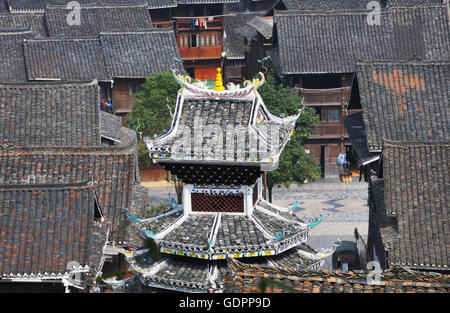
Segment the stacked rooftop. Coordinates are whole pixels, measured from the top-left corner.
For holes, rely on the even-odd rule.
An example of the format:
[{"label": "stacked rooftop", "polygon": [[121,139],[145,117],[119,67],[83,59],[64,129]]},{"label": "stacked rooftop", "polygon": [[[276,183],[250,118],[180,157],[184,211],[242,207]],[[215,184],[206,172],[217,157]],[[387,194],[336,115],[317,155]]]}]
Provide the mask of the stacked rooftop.
[{"label": "stacked rooftop", "polygon": [[40,281],[64,283],[66,287],[76,285],[70,282],[69,275],[75,263],[82,267],[74,269],[87,273],[88,277],[93,278],[100,273],[105,259],[104,248],[109,240],[125,242],[126,232],[123,228],[124,209],[130,206],[134,184],[138,182],[136,152],[136,133],[121,127],[120,120],[111,121],[107,113],[98,111],[99,88],[97,81],[87,83],[21,83],[0,85],[0,135],[2,143],[0,147],[0,194],[2,231],[0,245],[1,279],[5,281]]}]

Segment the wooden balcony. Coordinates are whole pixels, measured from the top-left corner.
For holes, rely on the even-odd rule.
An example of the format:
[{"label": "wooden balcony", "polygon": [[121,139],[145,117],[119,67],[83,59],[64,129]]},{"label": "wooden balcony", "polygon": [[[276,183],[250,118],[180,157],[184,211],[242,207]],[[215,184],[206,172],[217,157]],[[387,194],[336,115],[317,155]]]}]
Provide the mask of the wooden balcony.
[{"label": "wooden balcony", "polygon": [[170,21],[152,21],[153,26],[156,28],[171,28],[172,26],[172,22]]},{"label": "wooden balcony", "polygon": [[339,123],[321,123],[315,128],[313,132],[309,137],[309,138],[314,139],[319,138],[328,139],[337,138],[341,138],[341,124]]},{"label": "wooden balcony", "polygon": [[221,57],[222,50],[222,46],[217,46],[215,47],[179,47],[179,52],[182,60],[198,60],[217,59]]},{"label": "wooden balcony", "polygon": [[[210,30],[220,31],[220,33],[223,29],[223,17],[214,17],[213,20],[210,20],[206,17],[202,19],[202,25],[195,26],[195,22],[193,26],[192,25],[192,18],[175,18],[175,29],[176,33],[180,32],[181,31],[201,31],[205,30],[212,31]],[[203,21],[204,20],[206,20],[206,27],[204,26]]]},{"label": "wooden balcony", "polygon": [[299,96],[304,98],[306,106],[340,106],[347,103],[350,93],[350,87],[342,87],[341,88],[317,89],[293,88],[293,92]]}]

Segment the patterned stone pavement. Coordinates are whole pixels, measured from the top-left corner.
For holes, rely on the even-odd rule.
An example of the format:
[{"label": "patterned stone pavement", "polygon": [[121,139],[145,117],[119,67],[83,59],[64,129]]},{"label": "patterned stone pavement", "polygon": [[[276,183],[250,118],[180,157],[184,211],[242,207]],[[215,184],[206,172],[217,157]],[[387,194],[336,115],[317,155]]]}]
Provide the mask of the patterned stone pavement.
[{"label": "patterned stone pavement", "polygon": [[[273,202],[278,205],[286,207],[291,205],[295,200],[304,202],[294,211],[298,216],[307,221],[311,218],[317,217],[322,213],[323,219],[321,224],[311,230],[308,244],[315,249],[328,248],[332,246],[338,239],[354,241],[354,228],[356,227],[366,242],[367,238],[368,228],[368,206],[367,202],[368,188],[368,184],[363,181],[359,182],[357,177],[354,177],[352,183],[343,183],[337,179],[332,179],[320,180],[300,186],[294,184],[288,189],[284,187],[274,187],[273,194]],[[169,201],[169,196],[176,198],[176,194],[173,187],[166,188],[150,188],[150,197],[151,203],[155,204]],[[331,270],[331,256],[326,261],[324,267]]]}]

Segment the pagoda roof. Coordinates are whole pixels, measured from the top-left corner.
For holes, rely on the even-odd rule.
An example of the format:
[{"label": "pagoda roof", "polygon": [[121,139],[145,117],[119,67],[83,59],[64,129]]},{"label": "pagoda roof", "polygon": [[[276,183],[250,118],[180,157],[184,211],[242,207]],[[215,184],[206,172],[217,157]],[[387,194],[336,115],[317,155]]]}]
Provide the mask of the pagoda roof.
[{"label": "pagoda roof", "polygon": [[313,224],[305,223],[295,215],[291,214],[291,209],[278,207],[260,199],[251,214],[191,212],[192,213],[184,213],[182,204],[162,214],[146,219],[140,219],[129,213],[128,217],[135,222],[143,237],[159,240],[160,251],[167,254],[172,254],[204,259],[222,259],[230,257],[235,258],[266,256],[274,256],[303,243],[308,239],[309,231]]},{"label": "pagoda roof", "polygon": [[[148,287],[167,289],[185,292],[223,292],[224,286],[224,279],[229,269],[226,260],[213,260],[213,261],[193,259],[175,255],[164,255],[161,260],[157,261],[147,248],[131,252],[125,252],[131,270],[135,277],[139,277],[139,281],[135,278],[132,284],[142,284]],[[241,259],[242,263],[269,269],[284,269],[313,270],[321,268],[323,264],[325,256],[317,254],[315,250],[305,244],[304,244],[275,256],[261,257],[256,257],[248,259]],[[130,288],[137,289],[119,282],[111,284],[122,288],[122,291],[129,292]]]},{"label": "pagoda roof", "polygon": [[261,80],[257,79],[244,82],[244,89],[237,86],[228,86],[228,89],[221,91],[206,88],[200,82],[192,83],[189,76],[173,75],[183,88],[179,92],[173,120],[170,129],[155,139],[144,138],[151,157],[157,162],[202,163],[245,165],[264,165],[268,166],[267,170],[276,168],[280,154],[290,137],[300,113],[296,116],[281,118],[270,114],[257,90],[264,82],[264,75],[260,72]]}]

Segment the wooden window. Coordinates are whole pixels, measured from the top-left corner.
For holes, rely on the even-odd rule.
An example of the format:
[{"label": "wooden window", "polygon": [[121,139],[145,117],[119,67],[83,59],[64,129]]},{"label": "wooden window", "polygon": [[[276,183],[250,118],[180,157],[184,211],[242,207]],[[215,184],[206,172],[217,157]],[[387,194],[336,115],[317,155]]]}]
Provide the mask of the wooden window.
[{"label": "wooden window", "polygon": [[339,109],[335,108],[316,108],[316,113],[319,114],[320,114],[320,121],[322,122],[335,123],[339,122]]},{"label": "wooden window", "polygon": [[240,212],[244,212],[244,202],[243,195],[241,194],[213,195],[198,193],[192,193],[191,195],[192,211],[195,212]]}]

